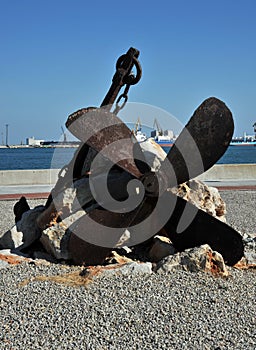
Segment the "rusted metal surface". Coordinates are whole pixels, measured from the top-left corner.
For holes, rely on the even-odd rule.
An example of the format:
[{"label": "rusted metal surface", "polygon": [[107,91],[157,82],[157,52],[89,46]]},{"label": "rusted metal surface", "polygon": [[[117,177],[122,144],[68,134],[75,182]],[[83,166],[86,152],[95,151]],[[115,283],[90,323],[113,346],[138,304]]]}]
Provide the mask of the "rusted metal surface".
[{"label": "rusted metal surface", "polygon": [[182,183],[201,174],[214,165],[225,152],[232,138],[234,127],[232,115],[230,111],[224,103],[216,98],[212,97],[205,100],[196,110],[174,144],[167,156],[166,161],[171,163],[175,173],[176,179],[169,179],[169,185],[173,185]]},{"label": "rusted metal surface", "polygon": [[134,159],[145,159],[135,137],[129,128],[114,114],[104,109],[89,108],[87,109],[82,109],[69,117],[67,124],[69,131],[87,145],[106,156],[113,164],[116,164],[137,178],[141,177],[143,175],[135,163]]},{"label": "rusted metal surface", "polygon": [[83,239],[78,236],[74,233],[71,233],[70,239],[69,242],[69,250],[71,254],[73,260],[75,264],[80,265],[102,265],[104,262],[107,256],[111,253],[111,249],[110,248],[100,247],[87,242]]},{"label": "rusted metal surface", "polygon": [[[120,90],[123,85],[127,85],[127,88],[125,92],[122,96],[127,102],[127,95],[130,85],[136,84],[141,78],[142,72],[140,64],[138,60],[139,54],[139,50],[134,48],[130,48],[127,53],[123,55],[117,60],[116,67],[116,71],[112,80],[112,84],[100,107],[107,106],[111,107],[115,101]],[[134,65],[136,66],[137,73],[135,77],[131,72]],[[119,99],[118,103],[120,101],[120,97]]]},{"label": "rusted metal surface", "polygon": [[[198,209],[195,216],[189,225],[180,233],[177,229],[180,222],[182,214],[184,213],[185,207],[189,207],[193,210],[194,206],[178,196],[176,204],[173,214],[165,225],[164,228],[176,249],[182,251],[186,249],[204,244],[209,244],[212,249],[218,251],[223,257],[225,263],[232,266],[242,258],[244,251],[242,239],[241,235],[231,227],[202,210]],[[168,196],[175,196],[175,195],[168,191]]]},{"label": "rusted metal surface", "polygon": [[23,214],[24,213],[30,209],[30,207],[25,197],[23,195],[19,200],[14,206],[15,222],[18,222],[21,218]]},{"label": "rusted metal surface", "polygon": [[[119,58],[116,65],[116,71],[110,88],[99,109],[94,107],[83,108],[69,116],[66,125],[69,130],[84,143],[73,162],[76,177],[82,176],[81,170],[90,147],[94,150],[108,159],[112,167],[117,166],[126,174],[120,183],[120,187],[112,186],[112,197],[120,200],[120,207],[125,204],[121,201],[127,197],[126,188],[131,179],[135,178],[139,180],[144,190],[143,198],[137,207],[124,213],[117,213],[109,209],[104,209],[105,202],[110,199],[99,198],[98,207],[94,209],[77,222],[71,237],[70,246],[75,260],[76,249],[82,250],[82,262],[86,264],[101,263],[111,250],[112,246],[118,245],[118,239],[124,230],[145,221],[144,230],[153,229],[154,233],[163,229],[167,232],[175,247],[180,250],[206,243],[222,254],[227,264],[233,265],[243,257],[243,246],[241,236],[232,228],[173,194],[167,191],[168,188],[182,183],[199,175],[211,167],[225,152],[232,137],[234,126],[231,112],[223,102],[213,97],[204,101],[193,114],[159,169],[154,173],[147,167],[141,148],[133,134],[128,128],[116,115],[125,104],[127,100],[127,95],[130,85],[136,84],[141,76],[141,68],[138,61],[139,51],[131,47],[126,54]],[[89,243],[86,239],[91,235],[106,237],[105,242],[101,247],[93,243],[93,238]],[[187,220],[187,224],[181,230],[179,225],[188,211],[192,212],[196,210],[192,220]],[[120,90],[126,84],[125,92],[119,96],[114,112],[110,112]],[[94,167],[94,163],[92,158],[90,171],[92,175],[102,171]],[[168,213],[170,211],[167,222],[162,223],[163,217],[162,212]],[[96,182],[94,187],[98,189],[98,198],[101,194],[100,184]],[[107,228],[116,228],[115,232],[108,236]],[[137,71],[136,77],[131,72],[134,65]],[[161,211],[158,206],[158,201],[162,201]],[[123,105],[117,104],[124,98]],[[146,220],[153,212],[152,219]],[[81,263],[81,253],[79,257]]]}]

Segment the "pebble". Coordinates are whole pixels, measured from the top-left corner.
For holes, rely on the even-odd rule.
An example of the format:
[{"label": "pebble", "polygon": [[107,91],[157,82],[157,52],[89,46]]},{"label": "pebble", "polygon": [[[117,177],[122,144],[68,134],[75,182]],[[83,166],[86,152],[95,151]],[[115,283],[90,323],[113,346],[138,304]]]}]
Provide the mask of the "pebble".
[{"label": "pebble", "polygon": [[235,191],[229,190],[231,191],[220,191],[220,195],[226,204],[227,211],[226,220],[227,218],[227,223],[242,233],[252,234],[256,234],[256,217],[255,213],[256,195],[256,191]]},{"label": "pebble", "polygon": [[[243,271],[230,268],[231,277],[217,278],[205,273],[194,273],[183,271],[176,271],[164,274],[98,275],[86,286],[71,286],[54,282],[50,280],[39,281],[32,278],[36,276],[53,276],[77,271],[79,267],[50,264],[23,263],[0,270],[0,350],[34,349],[89,349],[93,350],[112,349],[169,349],[199,349],[220,350],[225,349],[256,350],[256,270]],[[249,233],[255,231],[255,213],[256,191],[235,191],[231,193],[221,193],[228,209],[227,221],[239,229]],[[12,224],[12,208],[14,201],[0,202],[1,222],[0,229],[8,229]],[[43,203],[34,201],[30,207]]]},{"label": "pebble", "polygon": [[225,279],[218,278],[202,273],[175,272],[163,275],[154,274],[125,276],[119,275],[97,277],[86,287],[72,287],[48,281],[33,281],[23,286],[18,284],[29,278],[39,275],[50,276],[73,270],[74,267],[66,268],[57,265],[37,266],[28,263],[1,270],[0,299],[1,306],[0,339],[0,349],[143,349],[256,349],[256,334],[255,271],[232,271],[232,277]]}]

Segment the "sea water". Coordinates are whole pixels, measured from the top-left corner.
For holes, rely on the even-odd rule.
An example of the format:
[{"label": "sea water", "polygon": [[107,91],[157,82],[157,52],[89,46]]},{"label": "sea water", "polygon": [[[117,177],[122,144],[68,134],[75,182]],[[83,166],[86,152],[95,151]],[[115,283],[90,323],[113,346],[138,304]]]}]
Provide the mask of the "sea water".
[{"label": "sea water", "polygon": [[[0,170],[31,169],[50,169],[48,168],[58,169],[69,163],[73,156],[77,148],[0,148]],[[229,146],[224,156],[216,163],[221,164],[239,164],[256,163],[256,147],[252,146]],[[169,152],[169,149],[165,149],[166,152]]]},{"label": "sea water", "polygon": [[51,169],[49,168],[57,169],[61,168],[71,160],[77,148],[0,148],[0,170],[14,170],[21,169],[19,170],[32,169]]}]

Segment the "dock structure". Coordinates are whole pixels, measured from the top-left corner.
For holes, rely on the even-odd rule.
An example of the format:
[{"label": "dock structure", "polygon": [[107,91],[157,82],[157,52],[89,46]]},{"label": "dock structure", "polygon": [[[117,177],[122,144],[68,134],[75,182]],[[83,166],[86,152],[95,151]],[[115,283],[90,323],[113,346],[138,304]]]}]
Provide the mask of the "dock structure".
[{"label": "dock structure", "polygon": [[[23,194],[29,198],[47,198],[51,190],[54,186],[57,180],[60,169],[42,169],[38,170],[4,170],[0,171],[0,199],[15,199],[20,198],[22,194]],[[233,190],[256,190],[256,164],[216,164],[205,173],[197,177],[197,179],[202,181],[208,185],[218,188],[220,190],[228,189]]]}]

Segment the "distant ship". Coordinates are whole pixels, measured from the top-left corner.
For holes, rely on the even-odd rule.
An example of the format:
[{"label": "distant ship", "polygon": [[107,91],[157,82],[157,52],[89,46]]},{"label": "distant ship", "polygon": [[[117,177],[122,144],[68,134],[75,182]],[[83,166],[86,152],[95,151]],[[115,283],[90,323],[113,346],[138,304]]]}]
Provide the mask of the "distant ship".
[{"label": "distant ship", "polygon": [[233,140],[230,142],[230,146],[256,146],[256,140],[254,141],[245,141]]},{"label": "distant ship", "polygon": [[157,135],[159,136],[152,137],[154,141],[162,147],[167,148],[169,148],[173,146],[175,142],[175,139],[169,137],[164,135]]},{"label": "distant ship", "polygon": [[157,119],[155,117],[153,126],[154,130],[151,132],[151,136],[157,144],[164,148],[168,148],[172,147],[175,142],[176,138],[172,130],[163,130],[159,123]]},{"label": "distant ship", "polygon": [[254,128],[255,135],[247,135],[245,131],[243,137],[240,137],[232,139],[230,146],[256,146],[256,121],[253,126]]},{"label": "distant ship", "polygon": [[141,122],[139,117],[138,119],[133,130],[133,132],[138,142],[142,142],[149,138],[153,140],[159,145],[164,148],[168,148],[172,147],[175,142],[176,138],[174,137],[173,132],[172,130],[167,130],[163,131],[158,122],[155,118],[153,128],[155,128],[151,133],[151,137],[149,137],[144,133],[142,131],[142,127]]}]

